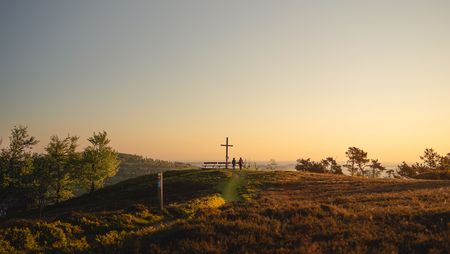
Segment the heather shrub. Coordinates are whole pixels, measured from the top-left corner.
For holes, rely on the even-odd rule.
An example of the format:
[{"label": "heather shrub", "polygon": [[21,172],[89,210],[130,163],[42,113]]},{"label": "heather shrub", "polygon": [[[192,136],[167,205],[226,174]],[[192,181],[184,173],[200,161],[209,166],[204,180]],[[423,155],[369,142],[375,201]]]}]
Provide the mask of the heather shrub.
[{"label": "heather shrub", "polygon": [[115,230],[111,230],[113,231],[110,231],[105,234],[97,235],[95,238],[95,242],[98,251],[109,252],[110,252],[114,249],[120,248],[125,237],[126,237],[126,233],[125,231],[121,231],[119,232]]},{"label": "heather shrub", "polygon": [[10,245],[14,247],[15,249],[20,250],[31,251],[38,250],[39,248],[38,242],[36,240],[36,236],[29,228],[25,227],[12,227],[2,230],[1,233],[0,233],[6,241],[8,241]]},{"label": "heather shrub", "polygon": [[8,241],[1,238],[3,236],[0,236],[0,254],[8,254],[15,253],[17,252],[15,248],[11,246],[11,245]]},{"label": "heather shrub", "polygon": [[79,226],[75,226],[68,223],[64,223],[60,221],[54,221],[56,222],[49,223],[45,222],[39,223],[33,228],[37,235],[37,240],[40,246],[45,248],[66,251],[71,252],[77,250],[83,250],[89,247],[85,237],[83,235],[84,233]]}]

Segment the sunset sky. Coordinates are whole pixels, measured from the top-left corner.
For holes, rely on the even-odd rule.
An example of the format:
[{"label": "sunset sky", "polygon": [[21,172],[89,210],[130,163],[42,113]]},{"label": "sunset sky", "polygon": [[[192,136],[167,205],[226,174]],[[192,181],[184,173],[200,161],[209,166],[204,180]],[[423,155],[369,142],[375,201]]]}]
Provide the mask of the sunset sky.
[{"label": "sunset sky", "polygon": [[20,124],[28,126],[31,133],[40,140],[37,151],[47,144],[52,133],[62,136],[69,134],[81,136],[80,148],[87,145],[86,139],[95,131],[107,130],[115,150],[163,159],[191,161],[200,160],[221,160],[225,151],[220,146],[228,135],[234,146],[230,155],[255,160],[294,160],[301,157],[318,159],[331,155],[343,162],[348,146],[360,147],[385,163],[416,161],[425,148],[432,147],[442,154],[450,152],[450,1],[261,1],[1,1],[0,6],[0,136],[6,146],[11,127]]}]

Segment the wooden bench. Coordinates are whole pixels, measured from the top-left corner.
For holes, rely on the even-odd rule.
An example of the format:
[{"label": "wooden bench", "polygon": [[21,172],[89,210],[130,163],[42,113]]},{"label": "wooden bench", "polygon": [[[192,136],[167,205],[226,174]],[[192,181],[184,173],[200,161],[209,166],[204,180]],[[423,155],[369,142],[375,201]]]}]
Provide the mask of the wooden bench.
[{"label": "wooden bench", "polygon": [[[226,168],[226,162],[204,162],[202,168],[203,169],[211,169],[215,168],[220,169]],[[230,165],[231,163],[229,162],[228,164]]]}]

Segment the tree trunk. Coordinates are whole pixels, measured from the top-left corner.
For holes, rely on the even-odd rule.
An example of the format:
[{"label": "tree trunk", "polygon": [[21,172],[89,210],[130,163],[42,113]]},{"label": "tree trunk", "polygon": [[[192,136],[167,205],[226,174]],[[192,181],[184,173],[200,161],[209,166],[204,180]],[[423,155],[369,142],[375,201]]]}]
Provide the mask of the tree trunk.
[{"label": "tree trunk", "polygon": [[95,185],[93,180],[91,183],[91,188],[90,193],[92,194],[95,190]]},{"label": "tree trunk", "polygon": [[43,202],[41,199],[39,202],[39,220],[40,222],[42,218],[43,206]]},{"label": "tree trunk", "polygon": [[[95,184],[93,180],[91,182],[91,188],[90,193],[92,194],[95,190]],[[94,175],[95,171],[95,165],[93,164],[91,165],[92,171],[92,176]]]},{"label": "tree trunk", "polygon": [[56,204],[59,204],[61,197],[60,199],[61,185],[59,180],[58,180],[56,192]]}]

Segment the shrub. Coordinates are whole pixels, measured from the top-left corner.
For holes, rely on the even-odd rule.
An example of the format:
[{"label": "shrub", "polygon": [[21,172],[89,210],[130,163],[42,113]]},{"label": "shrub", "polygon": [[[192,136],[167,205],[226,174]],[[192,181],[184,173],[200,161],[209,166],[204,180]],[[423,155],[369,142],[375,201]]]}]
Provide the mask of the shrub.
[{"label": "shrub", "polygon": [[17,252],[14,247],[11,246],[9,242],[5,240],[0,238],[0,254],[6,254],[15,253]]},{"label": "shrub", "polygon": [[123,241],[126,235],[126,232],[124,231],[119,232],[115,230],[113,230],[105,234],[99,235],[98,234],[95,238],[96,244],[100,246],[104,251],[107,251],[111,249],[111,247],[121,247]]},{"label": "shrub", "polygon": [[68,223],[64,223],[60,221],[56,221],[51,223],[42,222],[37,224],[33,229],[36,233],[39,245],[49,249],[58,249],[66,251],[81,250],[86,249],[88,245],[85,238],[81,236],[85,233],[79,227]]},{"label": "shrub", "polygon": [[19,250],[33,251],[38,249],[38,243],[37,243],[35,234],[33,234],[29,228],[25,227],[24,228],[12,227],[13,228],[8,228],[1,232],[1,235],[3,235],[4,239],[9,242],[10,245]]},{"label": "shrub", "polygon": [[326,169],[323,164],[318,162],[312,161],[311,161],[309,157],[308,159],[298,159],[297,162],[295,169],[299,171],[303,171],[319,173],[325,173],[326,171]]}]

